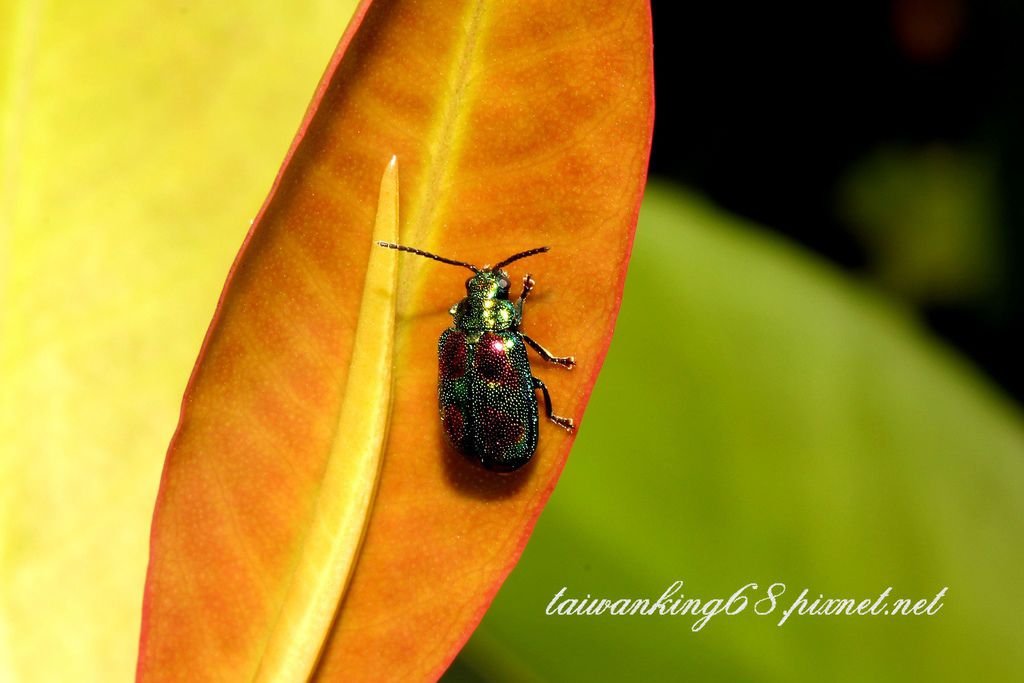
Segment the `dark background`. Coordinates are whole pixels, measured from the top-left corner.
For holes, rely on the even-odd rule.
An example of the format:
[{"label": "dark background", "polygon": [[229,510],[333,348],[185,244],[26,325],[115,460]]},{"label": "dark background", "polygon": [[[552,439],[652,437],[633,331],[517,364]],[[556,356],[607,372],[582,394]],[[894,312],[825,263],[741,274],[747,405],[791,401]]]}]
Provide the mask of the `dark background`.
[{"label": "dark background", "polygon": [[[781,7],[776,3],[692,3],[654,0],[653,7],[657,107],[651,174],[686,184],[728,210],[781,233],[884,290],[918,312],[928,326],[967,355],[1016,399],[1024,401],[1024,374],[1015,363],[1024,338],[1024,201],[1024,143],[1020,86],[1024,73],[1024,2],[948,0],[847,0]],[[947,236],[955,246],[923,268],[902,265]],[[908,239],[900,236],[909,223],[917,226]],[[981,261],[960,255],[982,253]],[[964,211],[945,210],[947,203]]]}]

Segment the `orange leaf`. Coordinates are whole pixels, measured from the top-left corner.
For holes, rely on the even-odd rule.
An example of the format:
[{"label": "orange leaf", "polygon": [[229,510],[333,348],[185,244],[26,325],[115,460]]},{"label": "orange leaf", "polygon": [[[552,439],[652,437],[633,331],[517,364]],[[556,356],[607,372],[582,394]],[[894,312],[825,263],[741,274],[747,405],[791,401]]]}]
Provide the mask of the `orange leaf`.
[{"label": "orange leaf", "polygon": [[[402,242],[480,265],[547,243],[553,250],[514,267],[531,269],[538,285],[525,314],[524,330],[556,352],[577,356],[572,373],[534,361],[534,372],[550,386],[556,411],[579,420],[611,338],[642,191],[651,132],[652,81],[648,2],[503,3],[382,0],[362,5],[338,48],[287,160],[234,265],[185,396],[181,420],[168,454],[154,518],[138,670],[140,679],[252,678],[276,661],[294,678],[306,677],[281,651],[322,653],[312,674],[322,679],[418,679],[439,676],[472,630],[516,561],[565,462],[572,437],[544,421],[534,461],[507,477],[481,470],[446,447],[437,414],[437,336],[452,322],[446,311],[461,295],[465,271],[411,256],[401,256],[394,344],[394,398],[379,487],[354,575],[331,627],[292,630],[288,616],[311,539],[326,539],[317,502],[347,492],[326,474],[348,453],[349,433],[338,430],[339,416],[362,399],[350,387],[368,261],[371,243],[380,172],[393,153],[401,160]],[[338,604],[314,605],[331,615]]]}]

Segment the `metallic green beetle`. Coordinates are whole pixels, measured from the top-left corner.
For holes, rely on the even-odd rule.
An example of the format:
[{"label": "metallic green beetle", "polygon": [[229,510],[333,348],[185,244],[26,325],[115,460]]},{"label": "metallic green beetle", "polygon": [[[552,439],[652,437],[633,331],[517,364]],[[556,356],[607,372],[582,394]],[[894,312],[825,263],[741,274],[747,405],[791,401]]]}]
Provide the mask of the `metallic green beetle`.
[{"label": "metallic green beetle", "polygon": [[468,268],[475,274],[466,281],[467,296],[450,309],[455,324],[441,334],[438,347],[439,369],[439,407],[444,430],[451,444],[467,458],[487,469],[498,472],[511,472],[524,466],[534,455],[538,441],[538,406],[535,391],[542,390],[548,419],[572,433],[574,420],[553,414],[550,395],[546,385],[532,374],[525,347],[529,345],[546,361],[571,369],[576,364],[573,357],[556,357],[520,330],[524,303],[536,282],[528,275],[524,276],[522,293],[514,303],[509,300],[510,280],[503,267],[517,260],[548,251],[546,246],[514,254],[493,266],[479,267],[409,247],[378,241],[379,246],[419,255],[444,263]]}]

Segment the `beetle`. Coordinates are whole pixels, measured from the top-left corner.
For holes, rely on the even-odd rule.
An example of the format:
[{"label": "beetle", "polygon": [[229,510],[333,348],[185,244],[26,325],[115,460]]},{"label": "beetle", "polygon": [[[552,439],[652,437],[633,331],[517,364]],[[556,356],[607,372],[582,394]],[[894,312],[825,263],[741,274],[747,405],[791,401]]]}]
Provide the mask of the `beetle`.
[{"label": "beetle", "polygon": [[575,430],[574,420],[554,415],[548,387],[533,374],[525,348],[528,344],[546,361],[568,369],[575,367],[574,356],[554,356],[520,329],[525,301],[536,283],[528,273],[523,279],[523,289],[515,303],[509,300],[510,280],[504,267],[523,258],[547,252],[550,247],[541,247],[517,253],[493,265],[477,266],[399,244],[380,241],[379,246],[425,257],[443,263],[467,268],[474,273],[465,283],[466,297],[450,308],[454,324],[442,333],[438,345],[439,376],[438,391],[440,416],[448,440],[463,456],[489,470],[507,474],[522,467],[535,455],[539,435],[537,389],[543,393],[547,419],[570,432]]}]

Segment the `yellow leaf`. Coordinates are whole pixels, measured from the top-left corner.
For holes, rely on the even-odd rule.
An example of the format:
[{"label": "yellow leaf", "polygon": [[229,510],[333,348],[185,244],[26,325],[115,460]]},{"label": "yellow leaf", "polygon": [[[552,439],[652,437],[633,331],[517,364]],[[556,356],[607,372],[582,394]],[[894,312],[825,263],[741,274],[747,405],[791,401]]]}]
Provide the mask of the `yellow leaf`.
[{"label": "yellow leaf", "polygon": [[152,509],[165,449],[179,415],[181,393],[231,260],[290,143],[318,79],[356,3],[351,0],[288,4],[259,0],[240,6],[227,3],[155,3],[140,0],[25,2],[0,3],[0,637],[0,681],[130,680],[134,671]]}]

